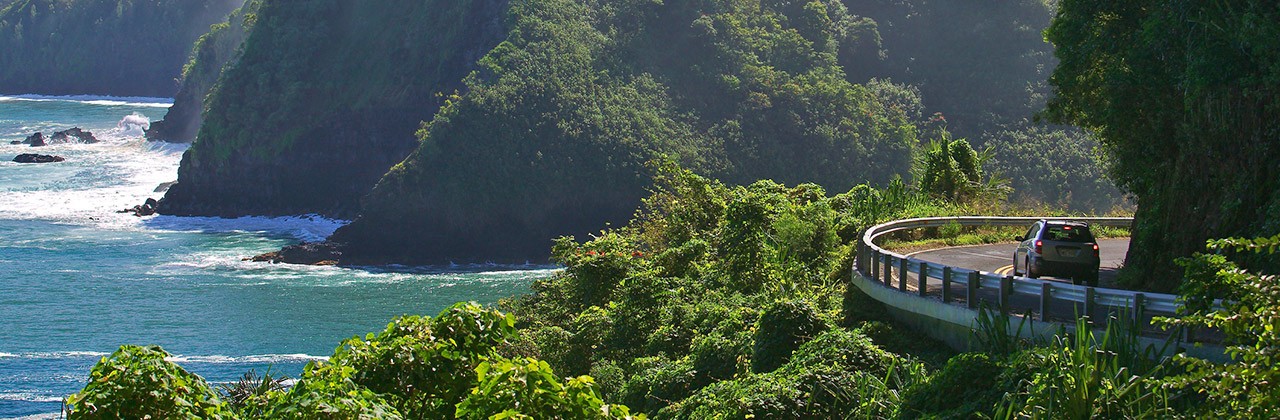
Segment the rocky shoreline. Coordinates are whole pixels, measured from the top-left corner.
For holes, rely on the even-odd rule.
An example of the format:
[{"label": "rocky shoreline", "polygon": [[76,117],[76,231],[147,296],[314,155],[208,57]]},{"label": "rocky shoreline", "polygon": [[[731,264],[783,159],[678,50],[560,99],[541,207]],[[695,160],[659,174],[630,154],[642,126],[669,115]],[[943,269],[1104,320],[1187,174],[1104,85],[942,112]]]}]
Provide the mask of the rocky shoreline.
[{"label": "rocky shoreline", "polygon": [[15,145],[26,144],[32,147],[40,147],[52,144],[73,143],[92,144],[100,142],[92,132],[85,131],[78,127],[74,127],[69,129],[55,132],[50,136],[46,137],[42,132],[36,132],[32,134],[25,139],[20,141],[13,141],[9,144]]}]

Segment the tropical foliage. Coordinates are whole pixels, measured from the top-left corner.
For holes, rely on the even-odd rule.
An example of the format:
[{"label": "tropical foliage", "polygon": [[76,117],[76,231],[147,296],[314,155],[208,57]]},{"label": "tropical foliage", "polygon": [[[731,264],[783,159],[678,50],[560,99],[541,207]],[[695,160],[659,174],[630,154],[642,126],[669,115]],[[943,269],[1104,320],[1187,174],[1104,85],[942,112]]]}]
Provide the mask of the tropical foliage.
[{"label": "tropical foliage", "polygon": [[164,359],[169,355],[157,347],[126,346],[94,367],[89,385],[69,399],[71,418],[220,418],[344,419],[451,418],[519,418],[560,419],[631,418],[626,407],[603,403],[590,376],[560,380],[545,362],[524,358],[508,359],[499,355],[499,349],[516,336],[515,317],[462,302],[432,318],[402,317],[390,323],[385,331],[345,341],[328,361],[309,363],[298,382],[287,390],[275,385],[268,375],[259,385],[247,384],[225,404],[202,379]]}]

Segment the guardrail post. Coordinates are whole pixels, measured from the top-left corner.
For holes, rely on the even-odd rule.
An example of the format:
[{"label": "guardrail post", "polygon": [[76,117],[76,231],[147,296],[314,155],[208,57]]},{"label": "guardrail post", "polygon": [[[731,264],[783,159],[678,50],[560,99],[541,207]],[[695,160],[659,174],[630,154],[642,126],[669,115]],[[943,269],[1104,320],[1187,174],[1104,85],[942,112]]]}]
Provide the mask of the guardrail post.
[{"label": "guardrail post", "polygon": [[899,263],[900,266],[899,271],[899,290],[903,292],[907,292],[907,280],[909,276],[908,261],[906,258],[902,258]]},{"label": "guardrail post", "polygon": [[967,306],[971,309],[978,309],[978,302],[979,276],[978,272],[974,272],[970,272],[968,276],[967,289]]},{"label": "guardrail post", "polygon": [[952,271],[952,267],[948,266],[944,266],[942,276],[942,299],[943,303],[949,303],[952,297],[951,286],[953,273]]},{"label": "guardrail post", "polygon": [[1142,293],[1135,293],[1134,298],[1132,312],[1134,326],[1140,328],[1145,325],[1143,321],[1144,310],[1143,308],[1145,304],[1145,295]]},{"label": "guardrail post", "polygon": [[863,241],[859,238],[855,251],[856,255],[855,262],[854,261],[856,271],[861,271],[865,269],[863,263],[865,255],[865,247]]},{"label": "guardrail post", "polygon": [[1040,321],[1045,322],[1049,320],[1049,314],[1051,302],[1052,286],[1049,282],[1043,282],[1041,287],[1040,304]]},{"label": "guardrail post", "polygon": [[1007,276],[1002,278],[1000,283],[999,298],[999,305],[1002,314],[1007,314],[1010,308],[1010,302],[1013,291],[1013,276]]},{"label": "guardrail post", "polygon": [[1094,287],[1087,287],[1085,291],[1084,312],[1085,316],[1089,317],[1091,323],[1092,323],[1094,310],[1095,310],[1095,296],[1096,292]]},{"label": "guardrail post", "polygon": [[883,276],[883,281],[885,285],[891,287],[892,271],[892,256],[888,254],[884,254],[884,262],[882,266]]},{"label": "guardrail post", "polygon": [[927,262],[921,262],[919,268],[919,274],[917,280],[918,296],[927,296],[927,291],[928,269],[929,267]]},{"label": "guardrail post", "polygon": [[870,261],[870,277],[873,279],[879,279],[880,261],[880,257],[879,252],[875,250],[868,247],[870,249],[868,257]]}]

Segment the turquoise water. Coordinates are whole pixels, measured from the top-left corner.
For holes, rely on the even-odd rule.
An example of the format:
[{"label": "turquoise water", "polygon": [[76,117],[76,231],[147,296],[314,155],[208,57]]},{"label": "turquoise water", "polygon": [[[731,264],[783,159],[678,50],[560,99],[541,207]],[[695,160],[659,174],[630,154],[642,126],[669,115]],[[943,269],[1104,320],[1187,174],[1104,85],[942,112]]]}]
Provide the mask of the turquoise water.
[{"label": "turquoise water", "polygon": [[[281,265],[247,262],[241,259],[303,240],[321,240],[344,222],[315,217],[226,219],[159,217],[140,218],[114,212],[163,194],[153,191],[158,184],[176,179],[177,166],[185,146],[148,143],[141,139],[141,126],[164,115],[166,102],[143,98],[53,98],[0,96],[0,277],[0,417],[57,417],[63,397],[82,388],[94,363],[123,344],[158,344],[174,355],[173,361],[215,383],[230,382],[249,369],[280,371],[295,377],[306,362],[327,356],[342,339],[381,329],[397,314],[434,314],[458,300],[489,302],[526,292],[531,280],[550,275],[548,267],[503,266],[404,267],[389,269],[359,269]],[[50,132],[77,126],[92,131],[104,142],[91,145],[54,145],[42,148],[7,144],[37,131]],[[11,163],[12,156],[31,152],[64,156],[67,162],[35,165]]]}]

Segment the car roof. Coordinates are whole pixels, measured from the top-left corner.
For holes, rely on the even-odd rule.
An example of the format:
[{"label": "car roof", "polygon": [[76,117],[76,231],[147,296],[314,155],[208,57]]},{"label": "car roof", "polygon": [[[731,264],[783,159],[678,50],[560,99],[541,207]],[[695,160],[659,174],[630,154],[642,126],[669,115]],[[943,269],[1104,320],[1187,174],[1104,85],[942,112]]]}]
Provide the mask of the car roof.
[{"label": "car roof", "polygon": [[1086,222],[1067,220],[1057,220],[1041,219],[1041,221],[1048,225],[1059,225],[1078,226],[1087,227],[1090,225]]}]

